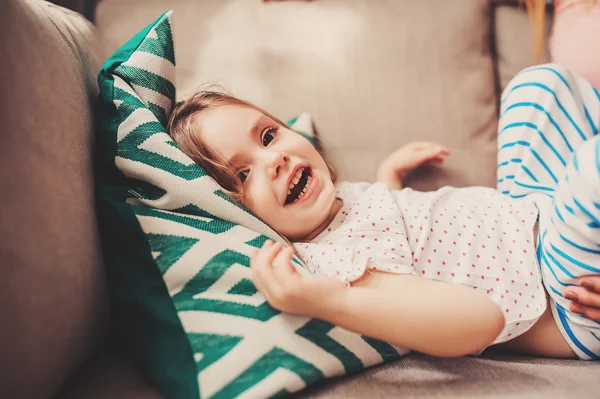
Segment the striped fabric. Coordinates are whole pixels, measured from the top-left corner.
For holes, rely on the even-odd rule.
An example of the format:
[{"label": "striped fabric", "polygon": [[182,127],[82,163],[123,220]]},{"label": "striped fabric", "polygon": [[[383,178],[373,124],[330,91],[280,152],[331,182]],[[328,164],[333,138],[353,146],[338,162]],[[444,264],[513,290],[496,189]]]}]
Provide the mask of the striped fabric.
[{"label": "striped fabric", "polygon": [[582,276],[600,273],[600,136],[597,131],[600,124],[600,93],[584,79],[555,63],[528,68],[517,75],[507,87],[501,99],[501,112],[498,133],[498,190],[514,198],[527,198],[533,200],[540,210],[539,220],[538,257],[545,286],[551,298],[550,305],[556,322],[567,341],[581,359],[600,359],[600,324],[568,310],[569,302],[563,295],[565,287],[579,284]]}]

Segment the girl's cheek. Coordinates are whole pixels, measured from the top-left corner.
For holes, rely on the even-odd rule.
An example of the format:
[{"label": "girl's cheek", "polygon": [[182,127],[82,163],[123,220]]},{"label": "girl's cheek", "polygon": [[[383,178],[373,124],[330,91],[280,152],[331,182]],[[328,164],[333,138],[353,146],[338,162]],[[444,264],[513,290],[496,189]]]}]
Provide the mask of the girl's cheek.
[{"label": "girl's cheek", "polygon": [[247,187],[244,192],[244,196],[241,201],[243,206],[249,209],[251,212],[256,213],[255,210],[254,204],[256,203],[254,196],[249,187]]}]

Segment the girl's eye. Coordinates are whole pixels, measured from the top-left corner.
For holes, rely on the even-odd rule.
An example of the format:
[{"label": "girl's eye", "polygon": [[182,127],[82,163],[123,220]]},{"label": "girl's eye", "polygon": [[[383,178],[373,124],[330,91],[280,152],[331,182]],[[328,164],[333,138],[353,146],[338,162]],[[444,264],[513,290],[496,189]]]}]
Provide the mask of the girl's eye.
[{"label": "girl's eye", "polygon": [[247,179],[249,172],[249,170],[243,170],[238,173],[238,175],[241,181],[243,182]]},{"label": "girl's eye", "polygon": [[267,146],[273,141],[276,136],[277,131],[273,128],[269,128],[267,129],[266,129],[264,134],[262,138],[262,142],[263,146]]}]

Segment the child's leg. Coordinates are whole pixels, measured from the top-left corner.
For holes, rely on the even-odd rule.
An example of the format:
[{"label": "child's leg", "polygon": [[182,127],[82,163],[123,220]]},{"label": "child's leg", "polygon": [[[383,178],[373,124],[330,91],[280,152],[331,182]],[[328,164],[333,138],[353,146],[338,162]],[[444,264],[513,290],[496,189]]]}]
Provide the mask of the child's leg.
[{"label": "child's leg", "polygon": [[558,65],[549,64],[527,68],[518,74],[507,87],[502,95],[498,135],[498,153],[497,188],[503,193],[519,199],[534,192],[538,198],[552,197],[556,184],[564,175],[566,164],[573,151],[589,138],[597,134],[600,123],[600,94],[587,81]]},{"label": "child's leg", "polygon": [[578,284],[581,277],[592,274],[600,274],[600,136],[595,136],[587,141],[578,148],[567,167],[564,179],[557,185],[548,227],[542,232],[540,250],[543,280],[551,298],[550,304],[555,320],[565,339],[581,359],[600,359],[600,323],[586,318],[569,310],[569,301],[563,297],[564,289],[570,285]]},{"label": "child's leg", "polygon": [[[538,249],[544,283],[550,295],[554,318],[564,337],[581,358],[597,358],[599,341],[598,324],[568,311],[568,301],[561,296],[566,285],[579,284],[578,277],[599,272],[600,256],[600,236],[594,220],[600,218],[600,198],[597,194],[600,183],[600,172],[595,155],[599,139],[595,138],[600,124],[600,94],[587,81],[558,65],[551,64],[529,68],[517,75],[503,93],[498,138],[498,190],[512,197],[533,200],[540,210],[539,227],[541,245]],[[585,268],[596,264],[596,271]],[[572,156],[577,150],[577,157]]]}]

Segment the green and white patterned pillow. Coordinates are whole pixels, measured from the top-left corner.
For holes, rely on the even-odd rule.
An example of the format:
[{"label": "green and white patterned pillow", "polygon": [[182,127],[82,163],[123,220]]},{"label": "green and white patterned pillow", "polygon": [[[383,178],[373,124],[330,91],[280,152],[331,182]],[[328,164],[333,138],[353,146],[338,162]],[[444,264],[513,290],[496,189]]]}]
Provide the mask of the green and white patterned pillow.
[{"label": "green and white patterned pillow", "polygon": [[[165,131],[165,123],[175,100],[175,58],[172,34],[171,12],[167,12],[130,40],[107,60],[99,74],[101,103],[98,121],[98,202],[103,243],[116,322],[129,347],[165,395],[170,398],[277,397],[303,388],[321,379],[362,370],[366,367],[399,357],[405,351],[318,320],[281,313],[270,307],[251,282],[249,256],[253,247],[260,247],[267,238],[282,240],[274,231],[226,196],[220,187],[196,164],[181,152]],[[304,115],[290,127],[311,136],[311,121]],[[296,259],[299,270],[305,271]]]}]

